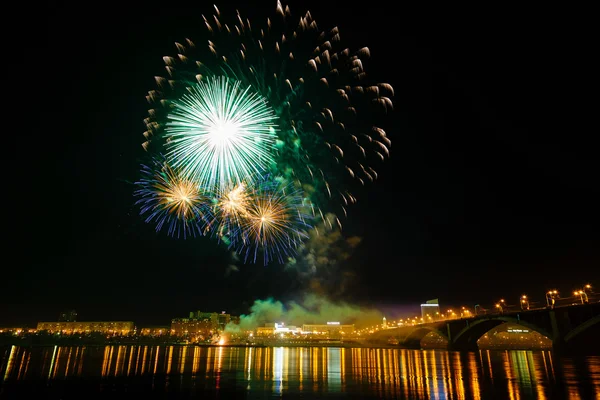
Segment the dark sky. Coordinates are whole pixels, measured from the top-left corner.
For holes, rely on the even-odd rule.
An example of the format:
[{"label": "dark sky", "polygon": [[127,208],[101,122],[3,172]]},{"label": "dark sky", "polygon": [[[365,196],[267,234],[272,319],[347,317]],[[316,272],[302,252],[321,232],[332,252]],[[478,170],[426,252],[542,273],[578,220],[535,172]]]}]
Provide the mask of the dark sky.
[{"label": "dark sky", "polygon": [[[392,142],[392,157],[379,172],[380,180],[359,194],[359,204],[350,209],[344,234],[364,238],[351,257],[319,284],[346,301],[392,310],[438,297],[447,305],[491,304],[500,298],[515,299],[524,292],[541,302],[545,290],[555,287],[567,293],[585,283],[600,284],[599,163],[592,77],[593,54],[585,21],[575,24],[565,10],[463,9],[390,9],[386,2],[368,2],[359,9],[337,1],[291,2],[295,16],[309,8],[322,29],[339,26],[343,42],[352,49],[369,46],[372,56],[366,72],[375,80],[393,84],[395,112],[387,130]],[[76,308],[81,319],[127,319],[143,324],[167,324],[171,318],[195,309],[245,313],[254,300],[270,296],[283,300],[297,299],[310,289],[290,270],[278,265],[240,264],[238,273],[228,270],[229,254],[211,239],[174,240],[143,223],[134,206],[132,181],[137,178],[147,105],[144,96],[154,85],[153,76],[162,73],[162,56],[175,54],[174,41],[202,36],[200,14],[213,11],[208,3],[196,2],[197,6],[164,2],[157,8],[124,9],[104,2],[78,7],[60,2],[47,2],[43,7],[27,9],[23,33],[15,33],[6,54],[4,136],[10,139],[4,150],[9,186],[5,188],[4,211],[12,225],[5,233],[9,244],[1,282],[0,325],[28,324],[55,319],[62,309]],[[252,16],[273,12],[275,1],[239,9]],[[333,275],[350,277],[343,290]]]}]

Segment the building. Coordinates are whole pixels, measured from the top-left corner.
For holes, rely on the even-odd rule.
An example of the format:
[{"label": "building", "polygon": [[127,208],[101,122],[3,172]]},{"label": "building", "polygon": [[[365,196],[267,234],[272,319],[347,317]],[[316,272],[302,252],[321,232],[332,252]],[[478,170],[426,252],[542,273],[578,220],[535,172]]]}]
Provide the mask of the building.
[{"label": "building", "polygon": [[424,322],[428,322],[433,320],[437,320],[440,318],[440,314],[439,299],[432,299],[434,300],[429,300],[425,303],[421,305],[421,310],[422,318]]},{"label": "building", "polygon": [[195,311],[191,311],[189,314],[189,319],[208,320],[214,320],[216,323],[217,313],[215,312],[209,312]]},{"label": "building", "polygon": [[265,336],[269,336],[274,335],[275,331],[275,324],[265,324],[265,326],[256,328],[256,336],[260,337]]},{"label": "building", "polygon": [[36,329],[32,328],[22,327],[0,327],[0,334],[9,334],[18,335],[22,333],[35,333]]},{"label": "building", "polygon": [[84,322],[62,321],[57,321],[55,322],[38,322],[37,327],[37,331],[46,331],[52,333],[72,334],[79,333],[89,333],[96,332],[105,334],[122,335],[126,335],[134,333],[134,323],[131,321],[88,321]]},{"label": "building", "polygon": [[217,319],[218,329],[222,331],[225,330],[226,325],[230,323],[231,319],[231,316],[224,311],[222,311],[221,314],[218,314]]},{"label": "building", "polygon": [[198,321],[211,322],[213,331],[221,331],[225,330],[226,325],[232,321],[232,316],[224,311],[220,311],[222,313],[212,312],[193,311],[189,313],[189,320],[194,320]]},{"label": "building", "polygon": [[142,328],[139,330],[139,334],[143,336],[159,336],[168,335],[170,332],[170,327],[168,326],[153,326],[151,327],[146,327]]},{"label": "building", "polygon": [[349,334],[354,332],[355,330],[354,324],[342,324],[336,321],[334,322],[327,322],[327,324],[304,324],[302,327],[302,333],[307,334]]},{"label": "building", "polygon": [[301,328],[294,326],[288,326],[283,323],[268,323],[263,327],[258,327],[256,330],[256,336],[266,336],[286,334],[301,334]]},{"label": "building", "polygon": [[58,319],[59,322],[76,322],[77,318],[77,314],[75,310],[68,310],[60,313]]},{"label": "building", "polygon": [[287,325],[284,323],[266,323],[264,326],[256,328],[255,333],[256,337],[269,337],[273,336],[280,337],[295,337],[299,335],[324,335],[328,337],[354,333],[355,329],[354,325],[345,325],[338,322],[327,322],[327,324],[305,324],[301,326]]},{"label": "building", "polygon": [[480,349],[526,349],[530,350],[537,349],[552,349],[552,340],[535,331],[529,329],[523,326],[507,323],[496,327],[484,334],[477,342]]},{"label": "building", "polygon": [[216,324],[210,319],[181,318],[180,318],[176,318],[171,320],[170,334],[173,336],[179,336],[183,337],[194,336],[194,337],[201,336],[206,338],[211,336],[217,332]]}]

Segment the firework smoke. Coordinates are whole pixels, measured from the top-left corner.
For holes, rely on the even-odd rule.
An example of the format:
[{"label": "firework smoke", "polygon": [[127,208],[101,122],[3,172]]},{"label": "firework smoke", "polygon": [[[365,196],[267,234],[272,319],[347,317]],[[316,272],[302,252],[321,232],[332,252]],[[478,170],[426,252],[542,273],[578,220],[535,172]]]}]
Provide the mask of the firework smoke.
[{"label": "firework smoke", "polygon": [[231,323],[226,326],[226,333],[236,333],[242,331],[252,330],[267,323],[284,322],[288,325],[294,325],[299,326],[306,323],[324,324],[328,321],[338,321],[344,324],[352,324],[356,322],[367,324],[380,322],[383,316],[380,312],[342,302],[333,302],[321,296],[311,294],[306,296],[300,301],[291,301],[285,304],[271,298],[264,300],[256,300],[250,309],[250,313],[241,316],[239,325]]}]

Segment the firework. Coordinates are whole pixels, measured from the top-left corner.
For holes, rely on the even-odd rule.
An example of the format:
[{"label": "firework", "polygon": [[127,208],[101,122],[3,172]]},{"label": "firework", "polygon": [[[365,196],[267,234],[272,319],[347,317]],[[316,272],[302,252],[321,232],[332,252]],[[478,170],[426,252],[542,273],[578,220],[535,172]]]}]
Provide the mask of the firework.
[{"label": "firework", "polygon": [[[216,5],[214,15],[203,17],[205,33],[196,44],[190,38],[176,44],[177,55],[163,57],[167,75],[155,78],[159,88],[149,92],[147,98],[152,105],[147,118],[144,147],[150,153],[165,152],[181,177],[195,183],[200,191],[214,193],[212,203],[213,216],[205,228],[253,261],[260,253],[267,260],[287,258],[305,238],[314,217],[322,218],[325,224],[334,221],[341,228],[340,218],[347,215],[347,206],[357,201],[352,190],[377,179],[376,167],[389,156],[391,142],[379,121],[392,110],[393,87],[389,84],[368,82],[364,67],[371,53],[366,47],[353,52],[342,45],[338,28],[321,31],[309,12],[299,18],[294,18],[289,8],[278,1],[274,15],[254,23],[238,13],[230,20],[223,19]],[[331,213],[335,218],[324,218]]]},{"label": "firework", "polygon": [[217,238],[221,239],[225,238],[227,243],[231,245],[231,240],[235,240],[239,235],[240,230],[244,220],[249,217],[249,207],[251,203],[253,195],[253,187],[244,182],[241,182],[234,185],[229,185],[219,191],[213,201],[214,205],[213,210],[213,217],[210,228]]},{"label": "firework", "polygon": [[209,217],[208,198],[202,195],[196,183],[185,178],[178,171],[174,169],[163,159],[154,159],[151,164],[142,166],[142,178],[135,184],[139,187],[134,194],[140,199],[135,203],[141,206],[141,215],[145,216],[145,222],[155,223],[157,232],[166,228],[169,235],[177,237],[190,235],[194,236],[202,232],[202,228]]},{"label": "firework", "polygon": [[251,179],[252,184],[241,183],[227,187],[213,199],[212,218],[208,231],[219,240],[224,241],[232,249],[244,256],[245,261],[251,260],[254,262],[261,257],[265,264],[272,260],[276,259],[281,262],[287,257],[293,256],[295,249],[308,235],[312,219],[308,200],[302,197],[303,191],[296,189],[293,185],[271,176],[267,175]]},{"label": "firework", "polygon": [[240,221],[240,227],[239,234],[241,238],[234,243],[239,253],[244,255],[246,260],[250,259],[255,263],[258,255],[262,256],[265,264],[274,259],[283,262],[285,257],[292,257],[295,253],[295,249],[304,239],[308,238],[307,230],[312,226],[308,222],[312,219],[307,212],[308,207],[302,196],[302,192],[296,189],[291,185],[267,176],[259,181],[256,188],[250,197],[244,213]]},{"label": "firework", "polygon": [[169,158],[173,160],[173,166],[181,169],[181,174],[187,179],[191,179],[204,189],[220,188],[246,180],[253,174],[264,172],[273,161],[271,149],[275,139],[275,114],[263,98],[251,90],[249,86],[244,89],[240,87],[241,82],[222,77],[213,77],[192,86],[186,94],[172,102],[172,108],[167,117],[165,133]]}]

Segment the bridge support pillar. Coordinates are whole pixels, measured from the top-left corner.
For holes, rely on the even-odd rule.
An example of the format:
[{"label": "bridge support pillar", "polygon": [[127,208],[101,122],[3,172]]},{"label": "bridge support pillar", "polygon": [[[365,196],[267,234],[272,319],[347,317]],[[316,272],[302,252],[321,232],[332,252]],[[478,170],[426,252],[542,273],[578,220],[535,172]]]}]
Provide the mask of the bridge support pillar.
[{"label": "bridge support pillar", "polygon": [[552,336],[552,343],[553,351],[559,352],[565,350],[566,346],[563,335],[558,323],[555,311],[553,310],[549,312],[550,323],[552,331],[551,330]]}]

